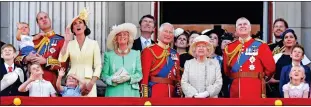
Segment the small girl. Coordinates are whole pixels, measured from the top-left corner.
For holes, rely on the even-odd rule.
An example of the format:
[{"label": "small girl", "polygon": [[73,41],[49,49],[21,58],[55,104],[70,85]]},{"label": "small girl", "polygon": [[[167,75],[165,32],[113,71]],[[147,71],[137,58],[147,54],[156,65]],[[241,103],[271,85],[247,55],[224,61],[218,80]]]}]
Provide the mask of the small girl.
[{"label": "small girl", "polygon": [[30,69],[29,69],[31,74],[28,80],[21,85],[18,89],[19,92],[24,92],[29,91],[29,96],[32,97],[56,97],[56,92],[50,81],[47,81],[43,79],[43,71],[41,67],[41,65],[33,63],[29,65]]},{"label": "small girl", "polygon": [[[60,68],[62,69],[58,70],[59,75],[56,83],[56,86],[60,93],[63,97],[77,97],[81,96],[81,91],[85,89],[86,85],[86,84],[83,80],[79,79],[76,75],[72,74],[68,75],[66,81],[65,80],[66,86],[61,86],[61,80],[62,78],[65,74],[65,70],[64,68]],[[78,84],[81,83],[81,85]]]},{"label": "small girl", "polygon": [[309,84],[305,83],[305,72],[303,67],[301,66],[293,66],[290,72],[289,79],[290,77],[290,82],[286,84],[283,86],[284,98],[308,98],[309,88]]},{"label": "small girl", "polygon": [[33,40],[36,40],[40,38],[41,36],[42,35],[29,36],[29,30],[30,32],[29,26],[28,24],[24,22],[21,22],[17,24],[17,33],[16,38],[19,44],[20,50],[22,55],[27,55],[31,52],[36,52],[35,48],[34,50],[34,45]]}]

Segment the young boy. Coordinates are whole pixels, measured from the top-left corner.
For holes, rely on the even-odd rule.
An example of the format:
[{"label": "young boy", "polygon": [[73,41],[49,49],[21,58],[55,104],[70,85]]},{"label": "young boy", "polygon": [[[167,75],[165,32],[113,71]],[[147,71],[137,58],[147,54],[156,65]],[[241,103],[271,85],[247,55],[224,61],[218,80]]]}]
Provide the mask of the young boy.
[{"label": "young boy", "polygon": [[35,48],[34,50],[34,45],[33,40],[36,40],[40,38],[41,36],[41,35],[29,36],[29,32],[30,30],[28,24],[24,22],[21,22],[17,24],[17,33],[16,38],[19,44],[19,46],[21,50],[20,50],[22,55],[27,55],[31,52],[36,52]]},{"label": "young boy", "polygon": [[43,76],[43,71],[41,67],[41,65],[35,63],[31,63],[29,67],[30,73],[31,73],[29,79],[21,85],[18,89],[18,91],[23,92],[29,91],[29,96],[32,97],[56,97],[56,92],[54,88],[51,83],[51,82],[44,80],[42,76]]},{"label": "young boy", "polygon": [[[76,97],[81,96],[81,91],[85,89],[86,85],[86,84],[83,80],[79,79],[76,75],[72,74],[68,75],[65,84],[66,82],[66,86],[61,86],[61,81],[62,77],[65,75],[65,70],[66,69],[62,68],[58,71],[59,74],[57,79],[56,86],[58,90],[64,98],[65,97]],[[78,84],[81,83],[81,85]]]},{"label": "young boy", "polygon": [[1,47],[1,58],[5,59],[4,60],[4,63],[1,63],[0,66],[0,71],[1,89],[0,96],[10,96],[23,95],[27,95],[27,93],[22,93],[18,92],[18,88],[25,80],[26,76],[23,70],[15,65],[14,64],[14,59],[16,56],[16,50],[13,45],[9,44],[6,44]]},{"label": "young boy", "polygon": [[300,45],[295,45],[292,50],[291,53],[290,57],[292,58],[292,64],[285,66],[282,68],[281,73],[279,87],[279,89],[281,97],[283,97],[284,93],[283,95],[283,85],[287,84],[290,80],[289,76],[290,74],[291,68],[294,66],[302,66],[304,69],[306,78],[305,76],[305,82],[308,84],[310,84],[311,80],[311,73],[310,69],[307,65],[303,65],[302,62],[302,60],[304,56],[304,48]]}]

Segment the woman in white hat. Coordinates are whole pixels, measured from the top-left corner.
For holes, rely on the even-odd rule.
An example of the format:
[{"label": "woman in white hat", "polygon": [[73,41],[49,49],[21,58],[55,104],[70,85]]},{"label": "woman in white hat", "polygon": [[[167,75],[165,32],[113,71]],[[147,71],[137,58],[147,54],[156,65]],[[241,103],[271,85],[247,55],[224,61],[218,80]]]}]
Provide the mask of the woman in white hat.
[{"label": "woman in white hat", "polygon": [[113,27],[112,30],[108,36],[107,45],[107,47],[112,51],[105,52],[104,57],[104,66],[102,70],[102,76],[100,76],[104,79],[107,86],[105,94],[106,97],[140,97],[139,88],[139,84],[138,84],[142,78],[142,73],[140,51],[133,50],[131,49],[133,45],[134,39],[137,32],[137,29],[135,25],[131,23],[123,23],[123,24],[116,26]]},{"label": "woman in white hat", "polygon": [[[87,36],[91,33],[90,29],[87,26],[87,14],[88,14],[86,9],[84,9],[84,10],[80,12],[79,16],[75,17],[73,20],[66,29],[65,41],[61,50],[59,57],[59,61],[62,62],[66,62],[68,58],[70,62],[71,66],[68,74],[74,74],[78,77],[82,79],[84,79],[87,84],[85,90],[82,90],[82,95],[85,96],[91,97],[95,97],[97,96],[96,85],[96,81],[99,79],[101,71],[101,62],[100,49],[98,44],[97,41],[89,39]],[[76,39],[71,41],[72,37],[72,36],[71,32],[75,35]],[[57,79],[61,79],[60,77]]]},{"label": "woman in white hat", "polygon": [[181,85],[183,91],[185,95],[185,97],[200,98],[217,98],[222,86],[222,76],[220,66],[217,60],[209,58],[206,57],[208,57],[212,54],[214,50],[213,45],[209,42],[210,38],[208,36],[204,35],[200,35],[194,39],[194,43],[192,44],[190,48],[190,52],[194,57],[193,59],[185,61],[185,65],[184,72],[182,76]]}]

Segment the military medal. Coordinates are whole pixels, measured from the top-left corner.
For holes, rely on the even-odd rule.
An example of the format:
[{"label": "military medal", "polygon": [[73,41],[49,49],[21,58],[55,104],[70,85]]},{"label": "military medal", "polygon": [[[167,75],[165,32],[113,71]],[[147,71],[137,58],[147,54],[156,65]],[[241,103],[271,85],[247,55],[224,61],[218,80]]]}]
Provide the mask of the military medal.
[{"label": "military medal", "polygon": [[255,70],[255,66],[253,64],[249,66],[250,71],[251,70]]},{"label": "military medal", "polygon": [[50,51],[50,53],[55,53],[56,51],[56,49],[55,48],[51,48]]},{"label": "military medal", "polygon": [[171,58],[174,60],[178,60],[177,56],[175,55],[177,54],[171,54]]},{"label": "military medal", "polygon": [[249,58],[249,61],[252,63],[254,63],[256,59],[255,58],[254,56],[251,56],[251,58]]},{"label": "military medal", "polygon": [[250,71],[251,70],[255,70],[254,61],[255,63],[256,59],[257,58],[253,57],[258,55],[258,50],[257,46],[252,46],[252,48],[249,48],[247,54],[247,55],[251,55],[251,58],[250,56],[249,60],[251,64],[249,66]]},{"label": "military medal", "polygon": [[56,46],[56,40],[50,45],[55,46]]}]

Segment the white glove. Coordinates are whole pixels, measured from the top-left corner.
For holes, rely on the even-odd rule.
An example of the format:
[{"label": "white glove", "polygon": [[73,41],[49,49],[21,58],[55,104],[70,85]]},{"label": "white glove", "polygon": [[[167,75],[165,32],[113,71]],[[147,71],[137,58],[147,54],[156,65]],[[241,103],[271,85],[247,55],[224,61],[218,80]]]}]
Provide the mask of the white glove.
[{"label": "white glove", "polygon": [[10,72],[12,73],[8,73],[4,75],[2,80],[1,81],[1,91],[13,84],[18,78],[18,74],[14,72]]},{"label": "white glove", "polygon": [[126,75],[124,76],[120,76],[117,82],[117,83],[121,84],[119,83],[123,83],[129,80],[130,80],[130,76]]},{"label": "white glove", "polygon": [[17,74],[19,77],[21,82],[23,83],[24,81],[24,73],[22,69],[20,68],[14,68],[16,69],[12,72],[18,73]]},{"label": "white glove", "polygon": [[209,96],[209,93],[206,91],[199,93],[195,96],[193,97],[198,98],[205,98]]}]

